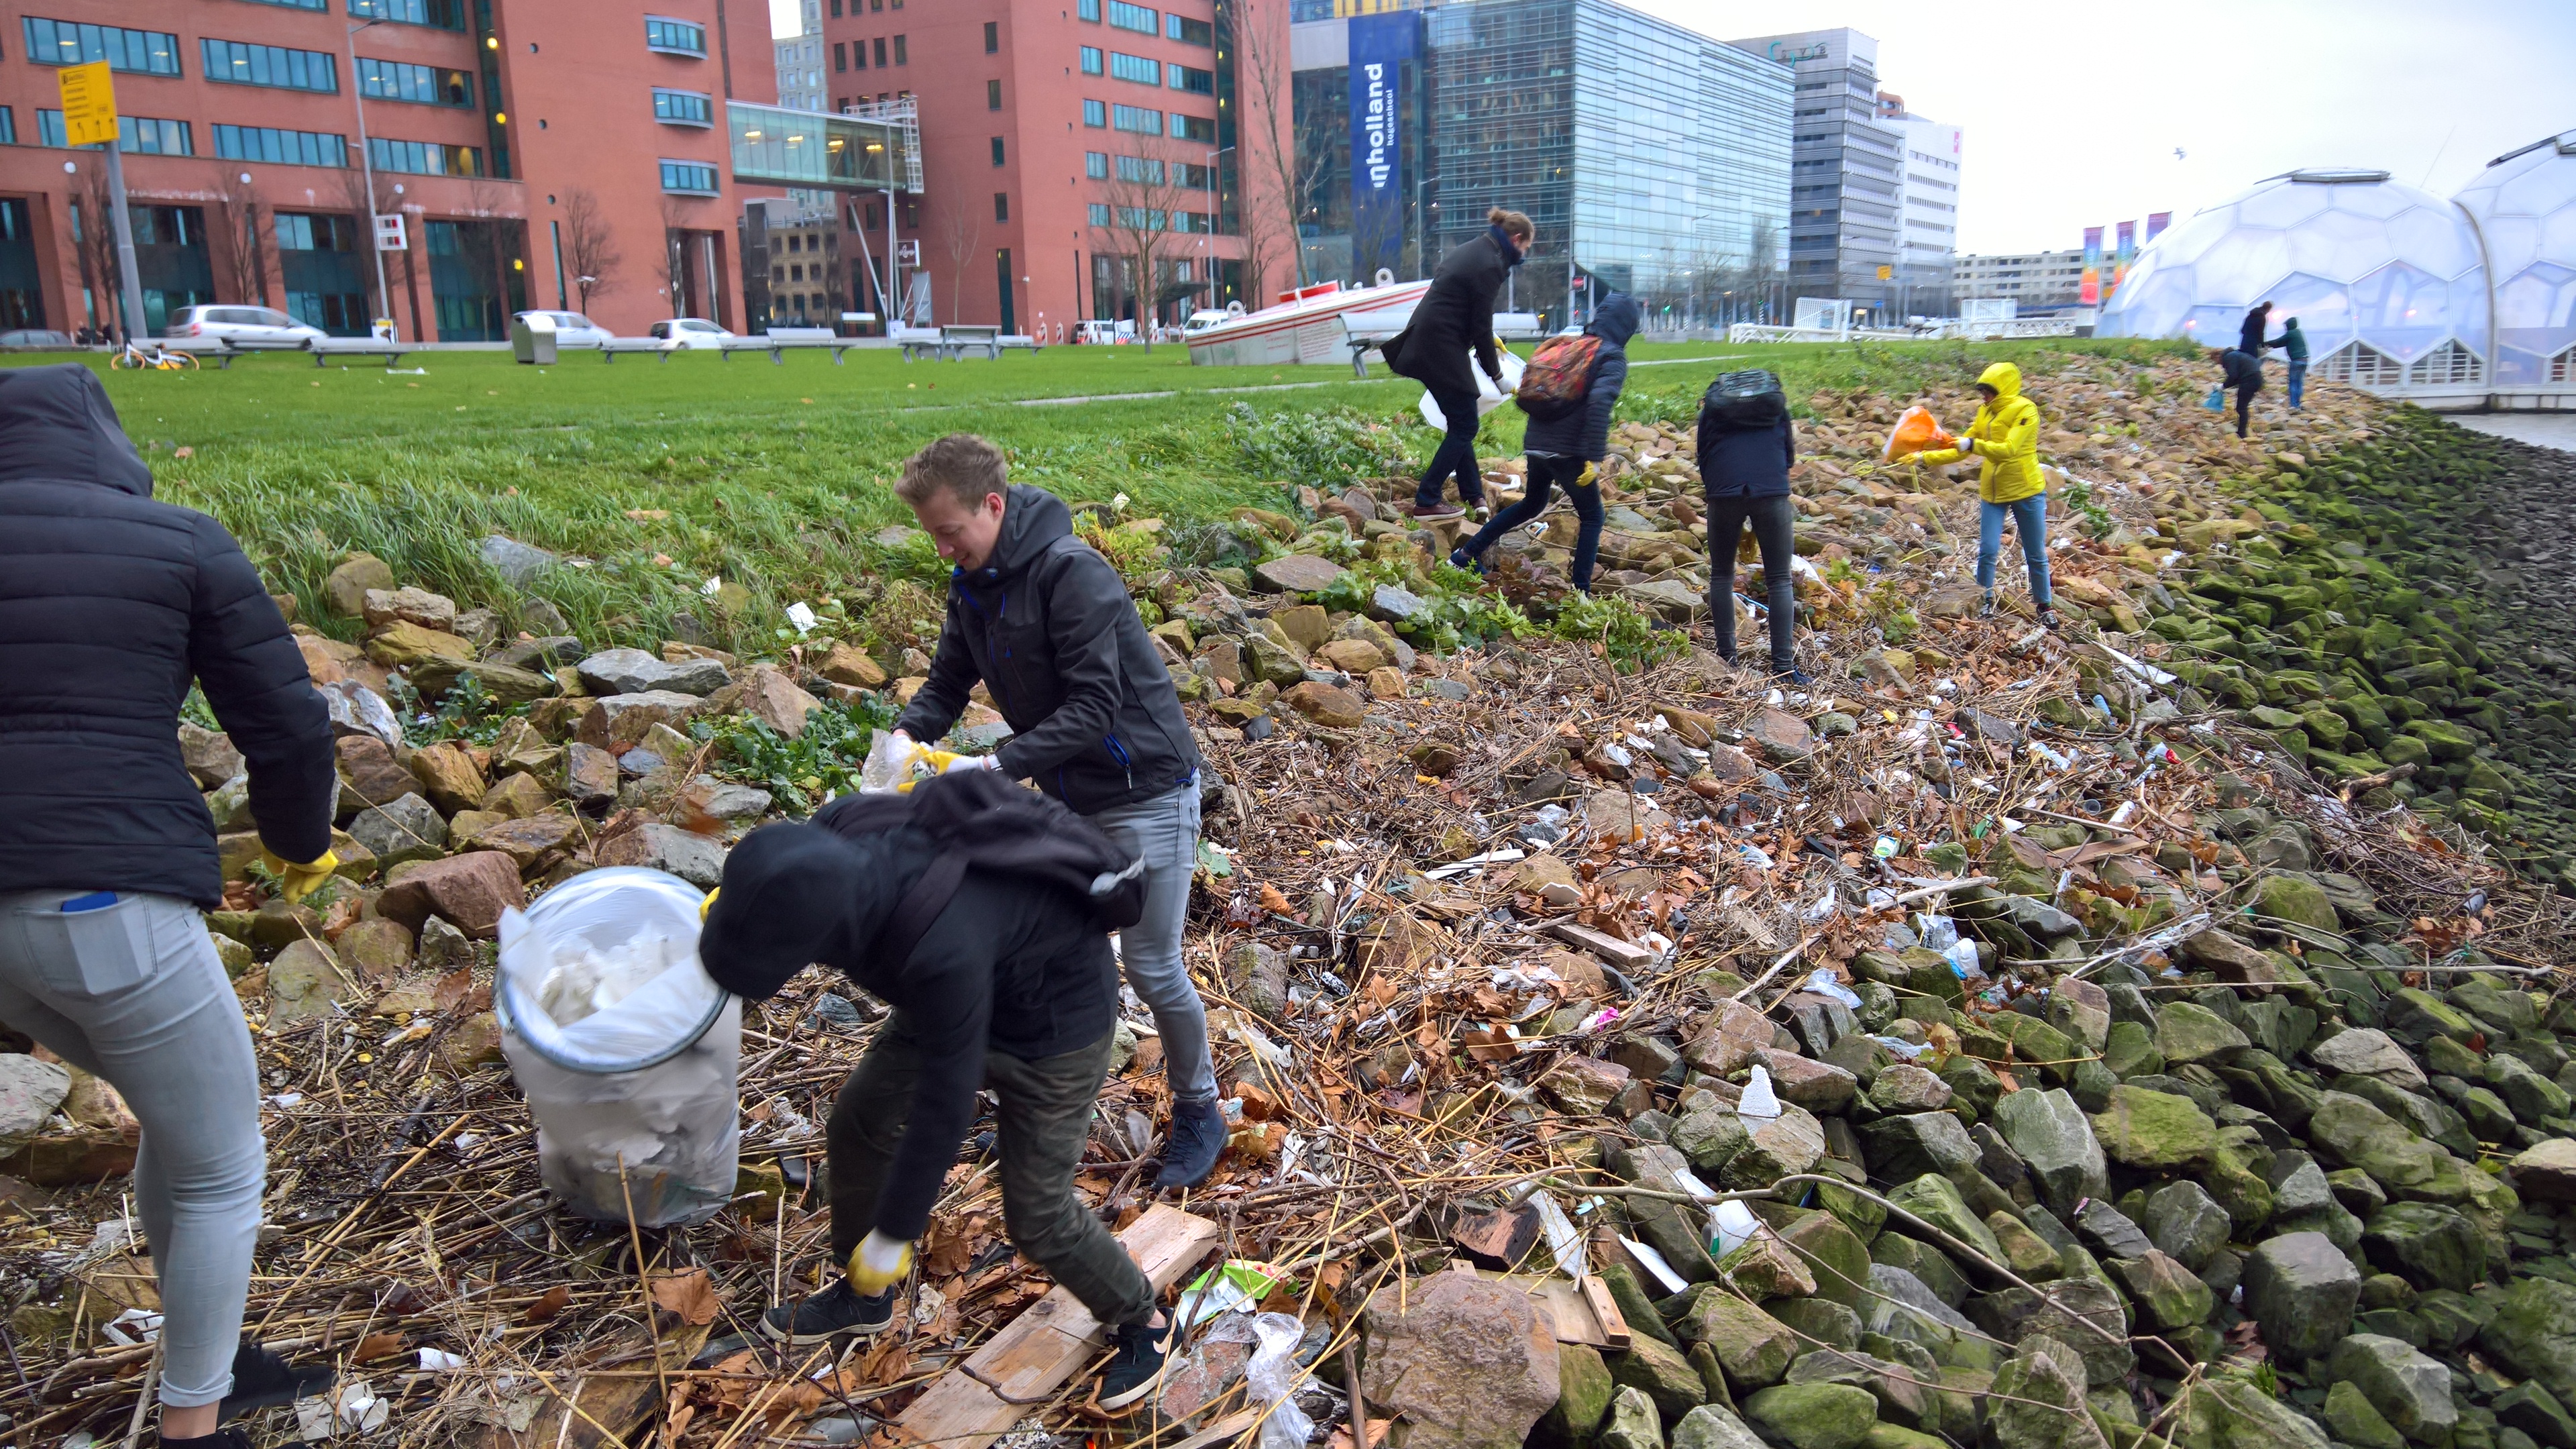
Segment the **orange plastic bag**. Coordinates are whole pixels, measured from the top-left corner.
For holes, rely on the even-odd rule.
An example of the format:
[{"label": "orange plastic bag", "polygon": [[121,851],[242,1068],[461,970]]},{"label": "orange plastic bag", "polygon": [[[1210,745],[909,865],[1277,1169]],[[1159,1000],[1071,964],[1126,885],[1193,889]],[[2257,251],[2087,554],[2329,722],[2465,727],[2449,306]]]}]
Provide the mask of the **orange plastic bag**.
[{"label": "orange plastic bag", "polygon": [[1908,454],[1948,447],[1956,441],[1952,435],[1942,429],[1929,410],[1918,404],[1909,407],[1898,419],[1883,452],[1883,461],[1893,461]]}]

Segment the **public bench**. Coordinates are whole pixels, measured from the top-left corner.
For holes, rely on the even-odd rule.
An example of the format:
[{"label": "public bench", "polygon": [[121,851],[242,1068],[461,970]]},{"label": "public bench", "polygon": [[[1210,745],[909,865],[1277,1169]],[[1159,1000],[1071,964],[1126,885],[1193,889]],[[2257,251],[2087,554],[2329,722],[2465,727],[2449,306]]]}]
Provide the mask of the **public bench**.
[{"label": "public bench", "polygon": [[316,359],[317,368],[327,366],[332,359],[374,358],[381,359],[386,370],[391,371],[412,348],[402,343],[370,338],[323,338],[311,340],[306,346]]}]

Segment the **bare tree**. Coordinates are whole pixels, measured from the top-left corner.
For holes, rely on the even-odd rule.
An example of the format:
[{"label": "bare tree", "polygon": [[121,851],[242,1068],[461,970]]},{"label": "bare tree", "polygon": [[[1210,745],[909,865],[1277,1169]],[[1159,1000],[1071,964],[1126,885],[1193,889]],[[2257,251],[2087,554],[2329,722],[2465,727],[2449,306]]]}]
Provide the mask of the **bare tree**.
[{"label": "bare tree", "polygon": [[942,248],[951,262],[952,279],[951,324],[962,321],[962,301],[966,268],[979,252],[980,232],[980,217],[975,206],[961,199],[948,207],[940,220],[939,237]]},{"label": "bare tree", "polygon": [[563,239],[583,310],[587,312],[592,296],[613,291],[623,258],[614,241],[614,233],[595,194],[586,187],[574,187],[564,195]]},{"label": "bare tree", "polygon": [[664,268],[666,275],[668,310],[673,317],[687,315],[684,308],[688,287],[688,264],[685,234],[688,229],[689,207],[682,199],[665,193],[662,197],[660,208],[663,231]]},{"label": "bare tree", "polygon": [[[1261,262],[1282,247],[1291,257],[1297,286],[1309,281],[1298,225],[1312,207],[1318,184],[1332,153],[1321,118],[1310,117],[1301,129],[1295,120],[1293,73],[1284,24],[1275,36],[1264,26],[1273,5],[1284,9],[1288,0],[1229,0],[1238,92],[1248,115],[1238,123],[1238,161],[1248,175],[1259,175],[1265,183],[1257,203],[1251,187],[1245,187],[1242,205],[1243,230],[1258,278]],[[1255,281],[1256,298],[1268,290]]]},{"label": "bare tree", "polygon": [[248,175],[218,161],[211,196],[225,242],[220,258],[233,300],[267,302],[265,251],[273,237],[273,215]]},{"label": "bare tree", "polygon": [[1113,155],[1109,175],[1099,186],[1106,206],[1108,242],[1097,250],[1116,257],[1128,272],[1127,289],[1135,302],[1140,340],[1150,352],[1153,327],[1162,304],[1200,291],[1206,283],[1196,277],[1185,283],[1171,277],[1173,254],[1186,245],[1178,240],[1184,229],[1185,215],[1193,205],[1208,205],[1214,192],[1189,184],[1206,170],[1169,153],[1161,145],[1139,144],[1145,155]]}]

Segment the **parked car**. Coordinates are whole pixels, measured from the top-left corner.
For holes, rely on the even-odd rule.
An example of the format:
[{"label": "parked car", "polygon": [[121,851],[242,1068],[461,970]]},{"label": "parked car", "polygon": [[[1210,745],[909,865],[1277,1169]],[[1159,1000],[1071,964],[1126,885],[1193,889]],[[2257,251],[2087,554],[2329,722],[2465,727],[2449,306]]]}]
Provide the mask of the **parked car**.
[{"label": "parked car", "polygon": [[682,348],[711,348],[736,335],[712,322],[697,318],[675,318],[656,322],[651,325],[650,334],[653,338],[676,342]]},{"label": "parked car", "polygon": [[532,311],[513,314],[513,322],[536,316],[544,316],[553,322],[557,347],[595,347],[612,339],[614,334],[580,313],[567,311]]},{"label": "parked car", "polygon": [[16,329],[0,332],[0,350],[70,349],[79,345],[73,337],[64,332],[46,329]]},{"label": "parked car", "polygon": [[283,312],[264,307],[227,305],[183,307],[173,314],[163,336],[173,339],[215,340],[246,347],[301,347],[327,335],[322,329],[300,322]]}]

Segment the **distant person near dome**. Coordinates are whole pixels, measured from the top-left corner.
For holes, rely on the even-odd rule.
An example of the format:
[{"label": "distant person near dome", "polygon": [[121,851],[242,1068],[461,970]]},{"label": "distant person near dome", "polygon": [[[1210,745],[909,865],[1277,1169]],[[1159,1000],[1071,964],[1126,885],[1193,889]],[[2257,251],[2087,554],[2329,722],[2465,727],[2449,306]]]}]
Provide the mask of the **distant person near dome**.
[{"label": "distant person near dome", "polygon": [[2304,379],[2309,364],[2309,350],[2306,338],[2296,317],[2286,318],[2283,335],[2267,340],[2266,347],[2284,349],[2288,353],[2287,376],[2287,406],[2293,412],[2301,411]]},{"label": "distant person near dome", "polygon": [[2247,438],[2251,401],[2264,387],[2260,363],[2256,354],[2240,349],[2213,351],[2212,358],[2223,370],[2222,390],[2234,390],[2236,394],[2236,434],[2240,439]]},{"label": "distant person near dome", "polygon": [[2238,348],[2260,364],[2268,331],[2268,320],[2275,303],[2267,299],[2250,309],[2241,323]]}]

